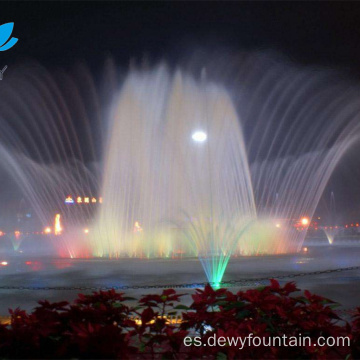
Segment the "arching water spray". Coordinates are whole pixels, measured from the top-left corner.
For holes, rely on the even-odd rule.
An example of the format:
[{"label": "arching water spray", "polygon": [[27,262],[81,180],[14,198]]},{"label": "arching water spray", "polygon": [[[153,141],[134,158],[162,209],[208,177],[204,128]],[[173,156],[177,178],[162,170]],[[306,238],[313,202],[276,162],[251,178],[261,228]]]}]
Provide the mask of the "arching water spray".
[{"label": "arching water spray", "polygon": [[[351,89],[351,96],[343,90],[345,86],[335,82],[330,87],[327,73],[317,75],[279,62],[259,63],[251,60],[244,62],[240,78],[233,77],[240,89],[238,97],[235,86],[231,92],[226,87],[204,75],[200,79],[182,71],[171,72],[163,64],[152,70],[129,71],[123,84],[112,91],[111,114],[101,109],[96,89],[89,75],[82,68],[81,75],[90,98],[84,101],[76,81],[65,74],[60,84],[40,67],[38,76],[25,70],[14,72],[16,78],[0,89],[1,114],[0,123],[0,165],[11,174],[45,227],[52,222],[55,211],[60,214],[65,227],[54,243],[68,257],[141,258],[198,256],[208,278],[213,284],[220,284],[231,255],[262,255],[292,253],[300,250],[306,235],[307,224],[300,229],[292,226],[304,216],[311,219],[329,178],[343,155],[359,138],[359,113],[358,90]],[[75,198],[84,194],[102,196],[105,201],[93,211],[83,206],[81,213],[72,212],[70,204],[64,202],[70,193]],[[101,142],[105,128],[108,134],[104,146],[94,146]],[[99,125],[101,119],[107,126]]]}]

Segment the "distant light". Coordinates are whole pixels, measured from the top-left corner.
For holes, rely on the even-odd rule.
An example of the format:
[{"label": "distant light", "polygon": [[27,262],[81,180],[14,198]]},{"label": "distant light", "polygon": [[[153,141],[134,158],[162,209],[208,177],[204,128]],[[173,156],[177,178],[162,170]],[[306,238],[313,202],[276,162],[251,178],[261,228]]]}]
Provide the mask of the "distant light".
[{"label": "distant light", "polygon": [[14,232],[15,238],[18,239],[20,238],[21,232],[17,230],[15,231]]},{"label": "distant light", "polygon": [[8,264],[8,262],[6,261],[2,261],[0,264],[3,266],[7,266]]},{"label": "distant light", "polygon": [[134,232],[139,232],[143,231],[143,230],[138,221],[136,221],[134,225]]},{"label": "distant light", "polygon": [[192,134],[192,139],[197,142],[204,142],[207,138],[207,134],[205,132],[201,131],[197,131]]},{"label": "distant light", "polygon": [[85,197],[84,199],[84,203],[89,203],[89,197]]},{"label": "distant light", "polygon": [[73,204],[74,202],[73,198],[71,196],[67,196],[69,197],[66,197],[65,202],[67,204]]},{"label": "distant light", "polygon": [[0,236],[3,236],[4,234],[4,232],[0,231]]},{"label": "distant light", "polygon": [[89,229],[85,228],[87,229],[84,229],[84,233],[87,234],[89,233]]},{"label": "distant light", "polygon": [[96,203],[97,201],[97,199],[93,197],[91,201],[92,203]]},{"label": "distant light", "polygon": [[55,216],[54,225],[54,234],[57,235],[61,235],[62,231],[61,222],[61,218],[60,214],[56,214]]},{"label": "distant light", "polygon": [[305,246],[303,249],[304,252],[307,252],[308,250],[307,246],[306,248]]},{"label": "distant light", "polygon": [[51,228],[50,227],[46,227],[44,230],[44,233],[49,234],[51,233]]},{"label": "distant light", "polygon": [[275,226],[278,228],[282,227],[281,226],[280,222],[279,224],[278,222]]},{"label": "distant light", "polygon": [[309,218],[305,217],[301,219],[301,224],[305,226],[309,224]]}]

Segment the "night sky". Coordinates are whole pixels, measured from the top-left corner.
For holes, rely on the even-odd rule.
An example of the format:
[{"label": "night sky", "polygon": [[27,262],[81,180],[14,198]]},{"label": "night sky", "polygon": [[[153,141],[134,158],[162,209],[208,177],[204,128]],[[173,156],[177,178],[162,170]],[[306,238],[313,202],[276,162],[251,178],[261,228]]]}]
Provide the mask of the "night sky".
[{"label": "night sky", "polygon": [[[7,64],[11,73],[15,64],[35,60],[51,70],[60,68],[69,69],[77,62],[85,62],[95,76],[107,58],[111,56],[119,67],[127,68],[131,59],[149,58],[152,63],[162,60],[174,65],[192,55],[194,51],[212,52],[274,51],[302,66],[314,66],[339,71],[356,81],[360,81],[360,3],[292,2],[149,2],[1,2],[0,23],[15,22],[13,36],[20,39],[14,48],[0,54],[0,66]],[[327,192],[331,190],[331,186],[336,186],[343,200],[342,207],[349,217],[358,218],[360,206],[349,205],[348,199],[354,200],[354,193],[359,192],[360,180],[359,161],[353,162],[354,154],[350,154],[341,164],[336,178],[332,179]]]},{"label": "night sky", "polygon": [[83,60],[96,69],[108,55],[112,55],[118,63],[126,66],[131,58],[141,58],[145,54],[152,59],[165,59],[170,62],[175,62],[200,47],[206,49],[227,48],[233,51],[268,49],[277,50],[293,60],[305,64],[312,64],[349,69],[358,74],[360,61],[360,28],[359,24],[360,12],[360,5],[355,2],[351,3],[301,2],[294,3],[266,2],[240,3],[235,2],[148,2],[2,2],[0,15],[1,23],[15,21],[14,35],[20,39],[18,45],[11,50],[1,54],[1,60],[10,63],[27,59],[36,59],[46,66],[71,66],[75,60]]}]

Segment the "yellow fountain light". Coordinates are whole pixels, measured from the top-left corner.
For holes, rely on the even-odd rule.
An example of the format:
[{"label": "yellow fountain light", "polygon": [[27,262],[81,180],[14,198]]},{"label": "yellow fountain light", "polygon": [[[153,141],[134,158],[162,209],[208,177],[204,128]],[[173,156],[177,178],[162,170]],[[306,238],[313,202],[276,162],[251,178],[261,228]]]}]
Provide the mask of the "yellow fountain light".
[{"label": "yellow fountain light", "polygon": [[44,230],[45,235],[46,234],[50,234],[51,232],[51,228],[50,227],[46,227]]},{"label": "yellow fountain light", "polygon": [[61,218],[60,214],[56,214],[55,216],[54,225],[54,234],[57,235],[61,235],[63,228],[62,230],[61,223]]},{"label": "yellow fountain light", "polygon": [[82,197],[78,196],[77,199],[77,203],[82,203]]},{"label": "yellow fountain light", "polygon": [[84,233],[87,234],[89,233],[89,229],[85,228],[87,229],[84,229]]},{"label": "yellow fountain light", "polygon": [[310,221],[309,218],[305,217],[304,216],[301,220],[301,224],[304,226],[305,226],[309,225]]},{"label": "yellow fountain light", "polygon": [[90,200],[89,197],[85,197],[84,199],[84,203],[89,203]]},{"label": "yellow fountain light", "polygon": [[143,230],[138,221],[136,221],[134,225],[134,232],[141,232]]},{"label": "yellow fountain light", "polygon": [[97,200],[94,196],[91,200],[92,203],[96,203],[97,201]]},{"label": "yellow fountain light", "polygon": [[280,222],[279,224],[278,222],[275,226],[278,228],[282,227],[281,226]]}]

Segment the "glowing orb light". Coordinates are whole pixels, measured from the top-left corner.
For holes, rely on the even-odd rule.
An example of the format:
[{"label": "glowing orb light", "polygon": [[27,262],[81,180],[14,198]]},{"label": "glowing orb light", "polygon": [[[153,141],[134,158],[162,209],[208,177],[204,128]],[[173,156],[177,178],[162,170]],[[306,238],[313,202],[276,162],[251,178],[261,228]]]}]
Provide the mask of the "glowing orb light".
[{"label": "glowing orb light", "polygon": [[45,235],[46,234],[50,234],[51,232],[51,228],[50,227],[46,227],[44,230]]},{"label": "glowing orb light", "polygon": [[197,131],[192,134],[192,139],[197,142],[204,142],[207,138],[207,134],[205,132],[201,131]]},{"label": "glowing orb light", "polygon": [[309,225],[309,218],[305,217],[301,219],[301,223],[304,227],[305,226]]}]

